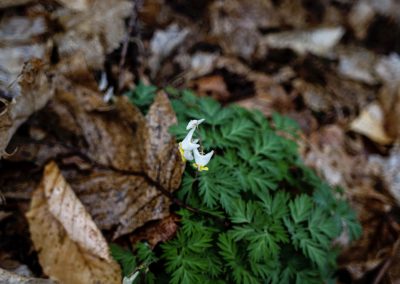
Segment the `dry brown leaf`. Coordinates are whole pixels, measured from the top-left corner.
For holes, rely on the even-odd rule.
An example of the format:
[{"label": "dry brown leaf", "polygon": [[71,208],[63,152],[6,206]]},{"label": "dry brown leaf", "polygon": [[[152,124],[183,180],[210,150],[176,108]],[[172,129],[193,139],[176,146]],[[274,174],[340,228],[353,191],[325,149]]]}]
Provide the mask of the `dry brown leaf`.
[{"label": "dry brown leaf", "polygon": [[0,159],[7,154],[5,150],[10,140],[20,125],[32,114],[45,106],[49,99],[53,96],[54,92],[53,78],[46,73],[46,69],[41,60],[37,59],[32,59],[25,64],[21,73],[19,82],[20,88],[19,93],[13,100],[9,101],[1,99],[1,103],[4,104],[4,108],[0,113]]},{"label": "dry brown leaf", "polygon": [[174,237],[178,229],[178,225],[179,217],[171,214],[163,219],[156,222],[157,223],[147,227],[141,228],[141,230],[130,237],[131,242],[133,247],[134,247],[136,243],[142,240],[146,240],[149,244],[151,248],[154,248],[158,243],[167,241]]},{"label": "dry brown leaf", "polygon": [[362,134],[366,136],[375,142],[385,145],[392,143],[392,138],[388,136],[384,128],[384,115],[380,106],[378,103],[372,103],[366,107],[361,113],[358,118],[357,118],[350,124],[350,129],[358,133]]},{"label": "dry brown leaf", "polygon": [[[68,180],[99,227],[114,231],[114,238],[130,232],[150,221],[163,218],[169,214],[170,199],[163,194],[170,194],[179,187],[184,166],[180,158],[174,137],[168,133],[168,128],[176,122],[176,117],[165,93],[158,94],[146,117],[124,97],[115,99],[115,105],[111,107],[104,102],[99,94],[83,86],[75,85],[60,77],[58,82],[56,95],[46,109],[37,115],[38,123],[43,120],[55,123],[43,141],[38,141],[37,145],[28,144],[20,146],[20,151],[17,155],[20,159],[41,162],[51,159],[53,155],[62,154],[63,160],[69,164],[80,163],[79,157],[87,163],[84,167],[91,172],[82,173],[78,170],[71,170],[65,173]],[[73,146],[60,148],[60,145],[68,144],[68,140]],[[46,138],[50,142],[46,146]]]},{"label": "dry brown leaf", "polygon": [[103,66],[106,54],[117,48],[124,37],[126,32],[125,28],[124,19],[129,16],[132,11],[133,2],[122,0],[95,0],[90,7],[90,9],[78,12],[67,8],[57,10],[55,16],[59,21],[66,33],[56,35],[55,40],[58,46],[60,57],[63,59],[73,56],[77,53],[82,52],[85,58],[85,62],[90,68],[101,69]]},{"label": "dry brown leaf", "polygon": [[39,255],[39,260],[45,273],[54,279],[64,283],[120,283],[121,279],[119,266],[110,256],[108,245],[102,234],[61,174],[56,164],[52,162],[45,167],[43,178],[41,183],[33,195],[30,210],[26,215],[29,223],[32,240]]},{"label": "dry brown leaf", "polygon": [[198,95],[203,96],[211,96],[218,101],[223,102],[229,100],[230,95],[223,77],[219,75],[210,75],[194,80],[191,85],[193,86],[192,88],[196,91]]},{"label": "dry brown leaf", "polygon": [[138,129],[143,127],[144,120],[139,110],[135,108],[126,100],[118,104],[124,110],[120,112],[116,109],[112,109],[104,102],[99,94],[85,87],[74,85],[65,79],[63,82],[59,82],[55,98],[49,105],[49,114],[53,116],[55,120],[59,122],[57,132],[61,135],[68,133],[72,134],[78,141],[78,147],[88,155],[93,160],[105,166],[119,170],[132,171],[141,171],[140,142],[136,139]]},{"label": "dry brown leaf", "polygon": [[32,278],[28,277],[24,277],[19,275],[0,268],[0,283],[15,284],[50,284],[55,283],[54,281],[46,279]]},{"label": "dry brown leaf", "polygon": [[132,175],[118,173],[107,170],[94,171],[89,175],[77,175],[76,173],[68,179],[71,185],[91,215],[98,226],[102,229],[111,229],[116,227],[114,238],[130,232],[143,225],[148,221],[155,220],[165,217],[169,212],[169,200],[159,191],[146,180],[143,176],[131,174]]},{"label": "dry brown leaf", "polygon": [[179,187],[184,169],[184,165],[181,160],[175,139],[169,132],[169,128],[173,125],[177,123],[177,119],[167,96],[164,92],[159,92],[156,97],[154,103],[152,104],[146,117],[146,127],[144,127],[143,137],[144,155],[144,169],[148,177],[149,177],[160,185],[165,189],[171,192],[175,190]]},{"label": "dry brown leaf", "polygon": [[240,0],[228,1],[230,2],[218,1],[214,1],[210,8],[211,34],[217,36],[220,40],[219,42],[227,54],[232,54],[237,55],[248,60],[252,57],[258,45],[261,36],[260,29],[276,28],[280,22],[279,17],[274,8],[272,1],[258,0],[254,1]]}]

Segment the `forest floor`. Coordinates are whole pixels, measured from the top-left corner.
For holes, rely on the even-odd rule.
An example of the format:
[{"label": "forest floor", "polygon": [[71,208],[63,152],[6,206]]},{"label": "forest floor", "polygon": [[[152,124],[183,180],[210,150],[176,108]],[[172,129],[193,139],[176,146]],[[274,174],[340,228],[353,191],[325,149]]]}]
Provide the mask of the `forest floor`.
[{"label": "forest floor", "polygon": [[[300,147],[303,160],[332,185],[342,187],[347,198],[356,210],[363,227],[363,236],[344,250],[339,259],[338,281],[342,283],[396,283],[400,281],[400,139],[400,4],[394,0],[320,0],[316,1],[298,0],[233,0],[229,1],[139,0],[80,0],[66,1],[0,0],[0,159],[0,186],[2,201],[0,207],[0,268],[30,277],[44,277],[30,237],[29,226],[54,232],[53,239],[43,239],[41,246],[55,246],[55,258],[67,250],[56,237],[58,229],[46,219],[50,213],[61,219],[70,214],[84,222],[91,215],[96,224],[88,222],[84,230],[93,230],[89,242],[72,227],[64,242],[85,242],[105,258],[109,258],[105,240],[120,238],[131,242],[141,234],[154,239],[154,244],[167,239],[175,233],[177,225],[158,193],[136,202],[139,198],[128,194],[128,187],[140,187],[147,182],[138,172],[142,166],[136,158],[144,153],[131,150],[144,141],[132,141],[129,135],[134,131],[126,122],[129,111],[121,104],[111,108],[107,102],[135,88],[153,85],[160,89],[168,87],[193,89],[199,96],[211,96],[225,105],[233,103],[260,110],[269,118],[274,111],[289,116],[298,122],[302,131]],[[55,183],[65,195],[71,195],[64,214],[57,212],[57,195],[49,197],[48,186]],[[108,277],[118,272],[116,267],[98,262],[96,270],[107,269]],[[43,195],[35,197],[36,206],[31,205],[32,193],[39,187]],[[77,195],[87,209],[73,207]],[[0,277],[19,277],[3,271]],[[47,204],[45,198],[55,198]]]}]

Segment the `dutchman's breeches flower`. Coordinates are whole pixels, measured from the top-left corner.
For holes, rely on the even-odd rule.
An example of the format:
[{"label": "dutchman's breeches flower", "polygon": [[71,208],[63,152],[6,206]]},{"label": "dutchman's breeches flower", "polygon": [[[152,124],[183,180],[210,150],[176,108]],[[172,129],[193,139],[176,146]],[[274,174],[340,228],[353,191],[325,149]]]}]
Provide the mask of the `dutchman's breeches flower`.
[{"label": "dutchman's breeches flower", "polygon": [[181,156],[183,161],[189,160],[189,161],[193,160],[193,156],[192,151],[200,146],[200,145],[196,143],[199,141],[195,140],[192,140],[193,134],[196,129],[197,128],[192,128],[186,136],[183,141],[179,143],[179,148]]},{"label": "dutchman's breeches flower", "polygon": [[193,139],[194,132],[197,128],[205,119],[201,119],[199,120],[192,120],[187,124],[186,130],[190,130],[182,142],[179,143],[179,149],[183,162],[195,160],[195,164],[194,162],[193,165],[199,171],[205,171],[209,169],[206,166],[209,162],[213,154],[213,151],[209,152],[208,154],[204,155],[197,150],[201,146],[198,144],[199,140],[197,139]]},{"label": "dutchman's breeches flower", "polygon": [[208,171],[208,167],[206,167],[210,160],[213,155],[214,151],[212,151],[204,155],[199,152],[198,149],[194,149],[193,151],[195,163],[192,165],[198,169],[198,171]]}]

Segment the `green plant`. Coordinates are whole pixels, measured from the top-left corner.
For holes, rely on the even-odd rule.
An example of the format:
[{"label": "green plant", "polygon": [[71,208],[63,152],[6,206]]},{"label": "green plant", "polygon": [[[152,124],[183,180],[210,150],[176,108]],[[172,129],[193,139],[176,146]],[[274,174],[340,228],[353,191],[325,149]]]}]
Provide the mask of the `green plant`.
[{"label": "green plant", "polygon": [[173,240],[161,245],[162,251],[160,260],[164,265],[170,283],[313,283],[332,282],[338,251],[331,242],[346,230],[352,240],[361,235],[361,228],[354,213],[346,202],[340,196],[339,191],[331,188],[310,169],[305,166],[299,156],[296,142],[298,129],[293,121],[275,113],[270,122],[259,112],[246,110],[236,106],[223,107],[213,99],[197,97],[189,91],[178,92],[172,89],[171,102],[180,122],[170,130],[181,140],[186,134],[186,124],[192,119],[205,119],[198,132],[205,150],[215,149],[215,156],[208,166],[210,171],[198,172],[188,164],[177,197],[186,204],[200,211],[195,213],[182,208],[177,212],[181,217],[181,227]]}]

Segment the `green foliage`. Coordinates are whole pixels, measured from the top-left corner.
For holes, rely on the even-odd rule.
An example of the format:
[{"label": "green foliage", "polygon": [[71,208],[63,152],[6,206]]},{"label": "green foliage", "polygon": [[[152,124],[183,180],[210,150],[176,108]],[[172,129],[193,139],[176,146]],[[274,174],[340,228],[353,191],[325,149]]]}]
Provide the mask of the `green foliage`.
[{"label": "green foliage", "polygon": [[158,87],[153,86],[149,86],[142,83],[144,82],[139,82],[139,83],[135,89],[125,93],[131,103],[135,105],[145,113],[147,113],[148,110],[153,101],[156,94],[157,88]]},{"label": "green foliage", "polygon": [[346,230],[353,240],[361,234],[361,228],[354,213],[346,202],[339,197],[337,190],[331,188],[301,161],[295,140],[298,136],[298,128],[292,120],[275,113],[269,122],[261,113],[233,106],[222,108],[220,104],[211,98],[199,98],[189,91],[179,92],[170,88],[171,101],[180,123],[170,129],[180,141],[186,134],[186,124],[192,119],[206,119],[197,131],[207,152],[213,148],[216,154],[208,165],[209,171],[197,173],[191,166],[187,167],[177,197],[187,204],[209,214],[195,213],[182,209],[177,212],[181,217],[181,227],[174,239],[162,245],[161,261],[169,278],[169,283],[319,283],[332,281],[338,249],[333,246],[333,240]]},{"label": "green foliage", "polygon": [[116,261],[121,265],[122,269],[123,276],[128,277],[134,275],[137,271],[139,274],[134,280],[132,284],[136,284],[143,283],[150,284],[154,283],[155,275],[150,271],[149,266],[154,263],[158,261],[158,259],[147,243],[141,243],[141,242],[136,245],[136,252],[135,254],[115,244],[110,244],[110,248],[111,254]]}]

